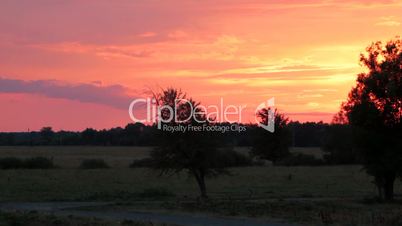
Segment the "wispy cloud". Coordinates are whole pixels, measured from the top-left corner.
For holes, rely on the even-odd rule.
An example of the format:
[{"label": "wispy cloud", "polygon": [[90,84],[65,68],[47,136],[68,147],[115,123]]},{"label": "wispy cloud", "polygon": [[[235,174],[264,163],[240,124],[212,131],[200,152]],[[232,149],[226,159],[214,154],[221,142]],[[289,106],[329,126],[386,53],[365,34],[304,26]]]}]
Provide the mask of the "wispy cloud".
[{"label": "wispy cloud", "polygon": [[400,26],[401,23],[400,22],[396,20],[395,16],[385,16],[387,17],[382,17],[378,20],[380,21],[374,24],[377,26],[384,26],[393,27]]},{"label": "wispy cloud", "polygon": [[77,84],[71,84],[60,81],[52,80],[38,80],[28,81],[13,79],[0,78],[0,93],[22,93],[42,95],[47,97],[65,99],[87,103],[91,103],[105,105],[119,109],[127,109],[130,102],[135,97],[130,97],[128,89],[120,85],[103,86],[92,84],[85,84],[81,83]]},{"label": "wispy cloud", "polygon": [[152,51],[148,50],[145,48],[133,45],[104,45],[84,44],[77,42],[65,42],[63,43],[41,44],[35,44],[29,45],[32,47],[46,50],[51,51],[68,53],[83,54],[94,54],[94,55],[106,58],[121,57],[138,58],[142,58],[151,56]]},{"label": "wispy cloud", "polygon": [[327,112],[288,112],[285,114],[292,116],[298,115],[298,116],[302,115],[313,116],[333,116],[334,114],[335,113]]},{"label": "wispy cloud", "polygon": [[143,38],[147,38],[156,36],[157,34],[154,32],[145,32],[138,35],[138,36]]}]

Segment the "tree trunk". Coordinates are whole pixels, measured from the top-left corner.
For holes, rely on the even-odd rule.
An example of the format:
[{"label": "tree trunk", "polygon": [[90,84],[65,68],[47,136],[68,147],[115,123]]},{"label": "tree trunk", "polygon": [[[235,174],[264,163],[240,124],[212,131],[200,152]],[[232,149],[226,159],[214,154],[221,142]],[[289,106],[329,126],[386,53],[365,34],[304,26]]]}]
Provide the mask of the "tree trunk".
[{"label": "tree trunk", "polygon": [[386,202],[387,201],[392,201],[394,197],[394,184],[396,177],[395,173],[392,173],[385,175],[384,180],[384,185],[383,190],[384,194],[383,196]]},{"label": "tree trunk", "polygon": [[378,184],[375,186],[377,186],[378,192],[378,198],[381,202],[384,198],[383,186]]},{"label": "tree trunk", "polygon": [[205,176],[203,172],[203,170],[193,170],[193,173],[196,180],[199,188],[200,190],[200,196],[202,199],[206,199],[208,198],[207,195],[205,180]]},{"label": "tree trunk", "polygon": [[384,186],[384,177],[379,175],[376,175],[375,177],[374,184],[376,185],[378,192],[378,199],[381,201],[385,200],[384,199],[384,188],[383,190]]},{"label": "tree trunk", "polygon": [[375,183],[377,186],[379,195],[379,199],[382,201],[392,201],[394,197],[394,184],[396,177],[396,173],[394,172],[384,172],[386,173],[378,174],[375,178]]}]

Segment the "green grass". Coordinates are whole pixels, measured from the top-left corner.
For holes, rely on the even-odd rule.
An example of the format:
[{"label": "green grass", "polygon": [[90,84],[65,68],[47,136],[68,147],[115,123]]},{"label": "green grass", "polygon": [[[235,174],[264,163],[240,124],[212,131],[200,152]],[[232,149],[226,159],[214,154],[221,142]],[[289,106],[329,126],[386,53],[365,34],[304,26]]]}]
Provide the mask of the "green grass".
[{"label": "green grass", "polygon": [[292,147],[290,151],[294,153],[299,153],[308,155],[312,155],[319,159],[322,159],[324,155],[324,153],[321,148],[317,147]]},{"label": "green grass", "polygon": [[95,158],[100,159],[104,159],[112,168],[127,168],[133,159],[141,159],[149,156],[150,147],[116,147],[94,146],[21,146],[0,146],[0,157],[10,157],[27,158],[41,156],[51,158],[53,159],[55,164],[63,168],[77,168],[81,164],[82,160]]},{"label": "green grass", "polygon": [[[139,168],[133,169],[127,168],[133,159],[138,159],[148,156],[150,148],[124,147],[0,147],[0,157],[10,156],[23,157],[43,156],[53,157],[56,164],[62,168],[42,170],[17,169],[11,170],[0,170],[0,201],[112,201],[120,204],[112,208],[135,209],[162,209],[170,211],[202,212],[220,215],[285,218],[296,222],[322,223],[328,215],[334,223],[342,221],[341,225],[402,225],[397,223],[402,212],[401,204],[386,204],[368,203],[377,193],[371,177],[363,171],[361,166],[353,165],[343,166],[289,167],[270,166],[235,168],[231,169],[232,174],[207,179],[207,185],[210,201],[203,203],[197,202],[198,189],[194,180],[185,173],[168,177],[159,177],[159,173],[148,169]],[[82,170],[78,168],[82,159],[103,159],[110,165],[111,169],[96,169]],[[402,195],[402,185],[399,179],[394,187],[398,198]],[[317,149],[304,149],[299,151],[318,152]],[[388,222],[382,224],[374,222],[383,220]],[[238,150],[246,153],[247,149],[243,148]]]},{"label": "green grass", "polygon": [[[101,201],[136,199],[136,194],[151,188],[163,188],[174,193],[176,197],[196,197],[198,191],[195,182],[184,173],[180,175],[176,175],[169,177],[159,177],[157,172],[146,169],[116,169],[112,168],[91,170],[69,169],[34,170],[0,170],[0,200],[16,201],[77,200],[103,200]],[[372,178],[363,173],[360,166],[327,166],[325,167],[249,167],[232,169],[232,176],[221,176],[217,178],[209,178],[207,182],[208,190],[211,197],[224,197],[240,199],[244,198],[249,199],[283,198],[296,197],[336,197],[359,198],[374,196],[376,192],[375,187],[371,182]],[[401,193],[401,185],[398,180],[396,188],[396,193]]]},{"label": "green grass", "polygon": [[[132,160],[147,157],[151,149],[146,147],[74,147],[0,147],[0,157],[12,156],[23,158],[38,156],[53,158],[54,163],[62,168],[47,170],[0,170],[0,200],[23,200],[27,201],[56,200],[80,200],[85,199],[108,200],[136,198],[135,194],[140,193],[145,189],[162,188],[175,193],[176,197],[195,197],[198,191],[193,179],[188,177],[185,173],[168,177],[159,177],[157,172],[146,169],[133,169],[127,168]],[[218,178],[211,178],[207,180],[208,189],[211,197],[222,197],[256,199],[291,197],[366,197],[376,195],[376,189],[371,182],[372,178],[368,176],[361,170],[362,166],[332,166],[310,167],[252,167],[231,169],[233,176],[222,176]],[[102,159],[112,168],[108,169],[81,170],[78,168],[82,160],[91,158]],[[312,148],[300,148],[292,151],[318,153],[320,149]],[[396,192],[401,192],[401,186],[398,180]],[[241,152],[247,152],[248,148],[237,148]]]},{"label": "green grass", "polygon": [[130,220],[116,221],[110,221],[102,220],[95,218],[83,217],[63,216],[59,216],[48,214],[41,214],[34,212],[0,212],[0,226],[159,226],[170,226],[166,224],[157,224],[149,222],[135,222]]},{"label": "green grass", "polygon": [[[113,168],[127,168],[134,159],[142,159],[148,157],[152,147],[117,147],[95,146],[0,146],[0,158],[8,157],[27,158],[41,156],[53,159],[55,164],[63,168],[77,168],[84,159],[104,159],[108,165],[109,165]],[[322,159],[323,153],[320,148],[309,147],[307,148],[291,148],[291,152],[297,153],[310,154]],[[235,150],[244,154],[248,154],[251,148],[247,147],[236,147]]]}]

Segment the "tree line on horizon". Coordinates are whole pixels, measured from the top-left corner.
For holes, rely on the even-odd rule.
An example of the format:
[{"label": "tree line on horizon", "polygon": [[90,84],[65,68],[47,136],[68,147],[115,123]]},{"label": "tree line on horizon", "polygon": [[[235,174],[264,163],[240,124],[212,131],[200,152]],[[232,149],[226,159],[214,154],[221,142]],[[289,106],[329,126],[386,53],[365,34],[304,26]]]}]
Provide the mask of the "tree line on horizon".
[{"label": "tree line on horizon", "polygon": [[[98,130],[92,128],[88,128],[82,131],[55,131],[50,127],[44,127],[38,131],[22,132],[0,132],[0,146],[54,146],[85,145],[108,146],[154,146],[157,141],[155,136],[157,128],[152,125],[147,125],[139,123],[129,123],[124,128],[120,127]],[[328,123],[321,122],[306,122],[292,121],[285,124],[290,132],[288,137],[291,141],[291,146],[298,147],[318,147],[322,146],[327,132],[333,125]],[[252,136],[258,126],[251,124],[239,124],[246,127],[246,131],[239,132],[233,131],[228,131],[224,133],[216,132],[211,132],[221,138],[222,145],[228,145],[244,147],[251,146],[253,141]],[[229,123],[217,123],[217,125],[232,125]]]}]

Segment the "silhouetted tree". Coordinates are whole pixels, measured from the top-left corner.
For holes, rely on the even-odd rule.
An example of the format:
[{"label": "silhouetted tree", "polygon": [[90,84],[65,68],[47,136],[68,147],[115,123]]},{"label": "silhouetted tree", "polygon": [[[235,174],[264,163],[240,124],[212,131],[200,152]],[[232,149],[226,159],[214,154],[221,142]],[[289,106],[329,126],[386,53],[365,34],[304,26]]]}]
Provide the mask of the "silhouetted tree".
[{"label": "silhouetted tree", "polygon": [[293,121],[289,123],[288,124],[288,125],[292,135],[292,146],[303,147],[318,147],[322,145],[323,139],[325,135],[327,124],[322,122],[323,121],[317,122],[305,122],[301,123],[297,121]]},{"label": "silhouetted tree", "polygon": [[353,133],[352,129],[350,125],[344,124],[332,124],[326,128],[325,134],[323,140],[322,148],[325,153],[324,158],[328,164],[356,164],[361,163],[361,159],[353,141]]},{"label": "silhouetted tree", "polygon": [[[262,159],[270,160],[274,163],[286,157],[290,154],[289,149],[291,142],[291,134],[289,129],[287,126],[288,119],[284,115],[279,113],[276,109],[274,112],[275,130],[273,133],[266,130],[262,128],[258,128],[255,130],[253,146],[251,151],[252,155],[256,156]],[[261,109],[261,110],[257,112],[257,116],[259,119],[261,124],[267,125],[269,118],[269,112],[270,108]]]},{"label": "silhouetted tree", "polygon": [[[187,98],[185,94],[178,89],[169,88],[155,95],[156,101],[158,106],[169,106],[178,111],[172,112],[166,109],[161,110],[160,115],[161,119],[167,121],[171,116],[174,119],[167,122],[161,122],[162,128],[159,132],[158,141],[158,146],[152,151],[151,156],[155,168],[161,170],[162,174],[178,173],[185,170],[194,177],[200,190],[201,199],[207,198],[207,193],[205,179],[206,176],[216,176],[226,171],[216,162],[217,158],[217,142],[212,133],[198,131],[174,132],[164,131],[162,126],[201,126],[210,124],[207,120],[205,112],[199,107],[199,103],[190,98]],[[173,120],[177,117],[178,121]],[[194,117],[189,117],[193,114]]]},{"label": "silhouetted tree", "polygon": [[392,200],[394,196],[394,182],[397,176],[400,176],[402,172],[402,150],[401,141],[402,135],[401,131],[402,101],[402,40],[395,39],[388,42],[385,45],[380,42],[373,43],[367,49],[367,55],[361,55],[360,61],[369,71],[358,75],[356,86],[350,91],[347,102],[342,104],[341,111],[338,117],[350,123],[354,128],[356,144],[362,149],[362,154],[364,158],[364,165],[367,172],[375,177],[375,182],[379,190],[380,198],[384,198],[387,200]]},{"label": "silhouetted tree", "polygon": [[92,145],[96,144],[96,137],[98,132],[94,129],[90,128],[88,128],[84,130],[81,134],[83,141],[84,144],[92,144]]}]

